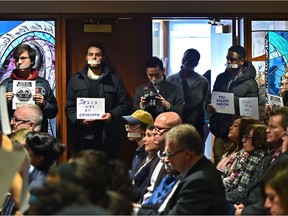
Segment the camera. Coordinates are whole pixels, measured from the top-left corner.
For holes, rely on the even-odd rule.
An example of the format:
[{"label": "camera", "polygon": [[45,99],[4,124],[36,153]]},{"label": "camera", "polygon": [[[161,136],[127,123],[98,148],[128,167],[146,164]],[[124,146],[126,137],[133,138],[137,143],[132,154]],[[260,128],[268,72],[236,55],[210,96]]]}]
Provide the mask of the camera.
[{"label": "camera", "polygon": [[159,92],[160,92],[159,89],[156,88],[155,85],[153,85],[150,81],[145,89],[145,86],[144,89],[144,95],[143,95],[147,101],[148,102],[150,103],[158,99],[155,97],[160,95]]}]

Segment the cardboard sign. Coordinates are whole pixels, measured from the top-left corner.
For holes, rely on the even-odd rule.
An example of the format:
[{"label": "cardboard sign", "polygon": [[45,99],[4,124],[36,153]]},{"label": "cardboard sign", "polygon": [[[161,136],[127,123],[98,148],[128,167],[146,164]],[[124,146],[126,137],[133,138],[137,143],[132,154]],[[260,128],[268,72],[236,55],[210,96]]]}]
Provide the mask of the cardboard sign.
[{"label": "cardboard sign", "polygon": [[234,96],[234,93],[218,92],[214,91],[212,92],[211,101],[212,104],[215,108],[217,113],[235,114]]},{"label": "cardboard sign", "polygon": [[239,98],[239,107],[240,115],[244,116],[248,116],[252,117],[257,120],[259,120],[259,113],[258,98],[256,97],[249,97],[245,98]]},{"label": "cardboard sign", "polygon": [[77,112],[77,119],[100,119],[105,112],[105,98],[77,98],[77,108],[76,106]]},{"label": "cardboard sign", "polygon": [[35,101],[33,100],[33,96],[35,93],[35,91],[36,81],[26,80],[13,80],[13,93],[16,95],[13,97],[12,104],[12,109],[16,109],[17,108],[17,104],[22,103],[28,103],[35,104]]}]

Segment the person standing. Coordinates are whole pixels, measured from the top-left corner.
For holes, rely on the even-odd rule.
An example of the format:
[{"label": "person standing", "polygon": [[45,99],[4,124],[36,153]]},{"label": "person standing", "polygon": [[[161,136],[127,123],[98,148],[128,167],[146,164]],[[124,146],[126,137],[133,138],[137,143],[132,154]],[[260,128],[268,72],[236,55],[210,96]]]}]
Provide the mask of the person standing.
[{"label": "person standing", "polygon": [[[16,91],[13,87],[13,81],[19,80],[36,81],[36,89],[35,89],[36,92],[34,95],[29,95],[27,88],[23,88],[23,94],[24,99],[32,96],[35,103],[37,105],[40,107],[43,114],[43,118],[42,122],[41,131],[46,132],[48,131],[48,119],[55,118],[58,112],[58,107],[56,99],[48,81],[44,78],[39,76],[38,69],[34,68],[33,67],[35,63],[36,56],[36,52],[30,45],[26,44],[20,44],[14,49],[13,53],[13,57],[15,61],[16,67],[12,72],[10,77],[7,78],[2,81],[1,85],[4,85],[6,88],[6,96],[8,104],[9,117],[12,118],[15,110],[12,105],[12,99],[17,96]],[[22,90],[20,88],[19,92]]]},{"label": "person standing", "polygon": [[205,125],[204,116],[205,118],[204,104],[208,91],[208,80],[203,76],[199,74],[194,70],[198,63],[200,59],[200,53],[195,49],[190,48],[186,50],[183,55],[181,69],[178,73],[171,75],[167,77],[167,81],[168,81],[180,87],[181,87],[184,97],[185,102],[183,114],[183,122],[193,124],[203,139],[204,136],[204,123]]},{"label": "person standing", "polygon": [[133,102],[134,110],[142,109],[150,113],[154,119],[161,113],[166,112],[176,112],[182,119],[183,113],[184,99],[180,87],[177,86],[171,83],[166,81],[166,76],[164,75],[164,71],[163,62],[159,58],[154,56],[149,59],[146,65],[146,72],[149,82],[137,87],[134,98]]},{"label": "person standing", "polygon": [[215,136],[214,149],[214,158],[215,164],[217,164],[224,152],[224,147],[228,140],[229,129],[235,116],[240,115],[239,106],[239,98],[248,97],[259,97],[259,90],[258,85],[255,79],[256,75],[256,71],[254,67],[250,61],[246,60],[246,51],[243,46],[238,45],[234,45],[229,48],[226,58],[227,60],[227,67],[225,71],[217,76],[216,80],[213,87],[212,91],[233,93],[234,95],[235,115],[231,114],[227,114],[217,113],[215,107],[209,102],[206,107],[207,112],[211,113],[210,122],[210,129],[211,133]]},{"label": "person standing", "polygon": [[[86,57],[87,62],[81,71],[72,75],[67,87],[67,98],[65,110],[66,116],[69,120],[77,129],[77,140],[75,146],[75,153],[85,149],[92,149],[104,151],[112,158],[117,158],[120,139],[121,126],[120,121],[123,116],[129,114],[130,106],[127,96],[127,94],[121,79],[112,71],[105,62],[105,55],[104,48],[99,44],[92,43],[88,45]],[[105,98],[105,113],[98,119],[77,119],[77,97],[88,98]]]}]

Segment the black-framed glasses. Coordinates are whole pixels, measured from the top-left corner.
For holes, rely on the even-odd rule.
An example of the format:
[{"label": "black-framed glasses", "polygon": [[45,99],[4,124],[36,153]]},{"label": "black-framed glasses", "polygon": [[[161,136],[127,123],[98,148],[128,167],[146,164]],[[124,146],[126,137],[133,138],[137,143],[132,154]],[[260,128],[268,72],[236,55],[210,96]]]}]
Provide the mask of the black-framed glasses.
[{"label": "black-framed glasses", "polygon": [[170,128],[163,128],[157,127],[155,126],[153,130],[154,132],[155,130],[156,134],[160,135],[160,136],[166,132],[170,130]]},{"label": "black-framed glasses", "polygon": [[244,135],[243,134],[242,141],[245,142],[251,142],[252,140],[252,136]]},{"label": "black-framed glasses", "polygon": [[160,156],[160,157],[163,161],[165,157],[171,158],[171,157],[175,156],[175,155],[185,151],[185,149],[181,149],[183,150],[179,150],[174,152],[163,152]]}]

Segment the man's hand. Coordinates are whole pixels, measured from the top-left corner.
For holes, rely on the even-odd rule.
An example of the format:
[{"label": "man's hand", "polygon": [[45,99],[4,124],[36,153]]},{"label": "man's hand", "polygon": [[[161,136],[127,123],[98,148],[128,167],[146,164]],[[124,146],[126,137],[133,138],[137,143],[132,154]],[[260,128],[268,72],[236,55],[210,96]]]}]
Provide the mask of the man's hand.
[{"label": "man's hand", "polygon": [[216,111],[215,107],[211,104],[208,104],[207,107],[207,112],[211,114],[214,114]]},{"label": "man's hand", "polygon": [[12,92],[6,92],[5,94],[7,101],[7,102],[11,102],[14,97],[15,94]]},{"label": "man's hand", "polygon": [[101,116],[103,117],[99,120],[103,120],[105,123],[109,123],[112,119],[112,117],[111,113],[105,113]]},{"label": "man's hand", "polygon": [[45,106],[45,103],[44,96],[40,94],[36,93],[37,94],[33,95],[33,99],[36,103],[38,105],[41,107]]},{"label": "man's hand", "polygon": [[241,203],[239,204],[234,204],[234,208],[236,209],[235,214],[236,216],[240,216],[242,212],[242,210],[243,210],[245,206]]},{"label": "man's hand", "polygon": [[139,106],[141,109],[145,109],[145,108],[148,104],[148,102],[146,98],[147,97],[142,96],[140,99]]},{"label": "man's hand", "polygon": [[169,109],[170,107],[170,103],[167,101],[166,101],[164,97],[163,97],[159,94],[158,94],[155,96],[156,102],[159,106],[163,106],[164,108]]}]

